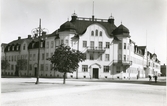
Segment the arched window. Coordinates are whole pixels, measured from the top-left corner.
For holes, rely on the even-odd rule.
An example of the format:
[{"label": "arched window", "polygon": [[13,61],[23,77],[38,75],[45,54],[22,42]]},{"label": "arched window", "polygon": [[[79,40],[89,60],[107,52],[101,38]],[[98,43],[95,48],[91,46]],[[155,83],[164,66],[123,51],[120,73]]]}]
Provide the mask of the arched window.
[{"label": "arched window", "polygon": [[98,30],[96,30],[96,36],[98,36]]},{"label": "arched window", "polygon": [[102,36],[102,31],[100,31],[100,36]]},{"label": "arched window", "polygon": [[91,35],[94,36],[94,31],[91,31]]}]

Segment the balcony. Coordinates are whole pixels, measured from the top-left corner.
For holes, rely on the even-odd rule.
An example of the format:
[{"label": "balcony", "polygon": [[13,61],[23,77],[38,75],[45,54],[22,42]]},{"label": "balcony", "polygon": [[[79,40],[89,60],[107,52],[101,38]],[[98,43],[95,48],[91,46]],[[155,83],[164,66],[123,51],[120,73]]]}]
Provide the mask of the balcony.
[{"label": "balcony", "polygon": [[87,47],[87,52],[92,53],[104,53],[106,49],[105,47]]},{"label": "balcony", "polygon": [[132,65],[132,61],[126,60],[113,60],[113,64],[115,65],[119,65],[128,66]]}]

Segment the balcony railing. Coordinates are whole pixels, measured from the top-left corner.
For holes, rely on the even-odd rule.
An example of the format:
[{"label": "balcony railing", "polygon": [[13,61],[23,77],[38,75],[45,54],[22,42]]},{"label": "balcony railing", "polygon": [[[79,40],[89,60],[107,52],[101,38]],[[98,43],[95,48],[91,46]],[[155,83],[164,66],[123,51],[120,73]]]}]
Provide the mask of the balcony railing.
[{"label": "balcony railing", "polygon": [[128,60],[113,60],[113,64],[114,64],[117,65],[115,64],[124,65],[132,65],[132,61]]},{"label": "balcony railing", "polygon": [[87,52],[95,52],[104,53],[106,49],[105,47],[87,47]]}]

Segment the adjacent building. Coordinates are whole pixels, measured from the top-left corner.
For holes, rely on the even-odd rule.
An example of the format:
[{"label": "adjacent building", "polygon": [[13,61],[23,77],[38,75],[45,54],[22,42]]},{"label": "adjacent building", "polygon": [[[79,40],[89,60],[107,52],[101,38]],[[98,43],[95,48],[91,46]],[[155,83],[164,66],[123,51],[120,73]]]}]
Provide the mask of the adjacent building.
[{"label": "adjacent building", "polygon": [[161,76],[166,76],[166,65],[164,64],[165,65],[161,65]]},{"label": "adjacent building", "polygon": [[[52,65],[47,59],[53,55],[56,46],[63,44],[67,45],[74,49],[78,50],[86,54],[86,61],[79,63],[79,67],[78,70],[72,73],[68,73],[67,76],[69,78],[121,78],[125,79],[128,78],[143,78],[148,77],[148,75],[154,76],[155,75],[160,75],[160,62],[157,57],[156,53],[151,53],[147,51],[147,47],[142,45],[142,46],[137,45],[131,38],[130,32],[128,28],[126,28],[121,22],[121,25],[117,26],[114,23],[114,18],[115,17],[111,16],[107,19],[99,19],[94,17],[90,18],[78,17],[76,13],[73,13],[71,17],[71,21],[67,21],[61,25],[59,29],[55,30],[53,33],[49,34],[44,33],[40,36],[43,38],[40,43],[40,58],[39,67],[40,71],[39,73],[40,77],[62,77],[63,74],[53,70]],[[9,61],[10,65],[8,69],[2,71],[2,75],[16,75],[17,69],[17,59],[25,59],[29,62],[27,62],[27,67],[25,67],[20,71],[22,76],[36,76],[37,66],[38,61],[37,60],[38,56],[39,40],[37,36],[33,37],[30,35],[27,36],[29,37],[21,39],[21,37],[7,44],[1,44],[2,53],[1,54],[1,58]]]}]

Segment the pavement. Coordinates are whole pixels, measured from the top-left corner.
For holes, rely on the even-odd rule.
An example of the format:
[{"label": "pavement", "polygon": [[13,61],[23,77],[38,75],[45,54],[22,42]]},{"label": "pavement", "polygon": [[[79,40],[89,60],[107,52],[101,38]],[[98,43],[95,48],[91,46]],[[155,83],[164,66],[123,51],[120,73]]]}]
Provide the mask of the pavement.
[{"label": "pavement", "polygon": [[166,106],[166,84],[165,80],[166,78],[159,79],[157,83],[153,81],[148,81],[148,79],[140,79],[136,80],[136,79],[131,80],[105,79],[68,79],[66,80],[66,84],[61,84],[63,83],[63,79],[48,78],[40,78],[39,81],[40,81],[38,85],[35,84],[36,79],[34,78],[1,78],[1,105],[4,106],[60,106]]}]

